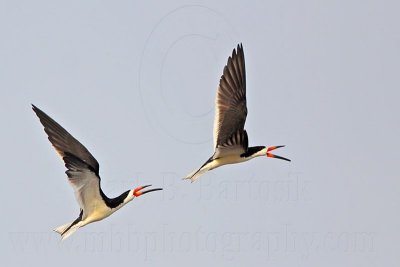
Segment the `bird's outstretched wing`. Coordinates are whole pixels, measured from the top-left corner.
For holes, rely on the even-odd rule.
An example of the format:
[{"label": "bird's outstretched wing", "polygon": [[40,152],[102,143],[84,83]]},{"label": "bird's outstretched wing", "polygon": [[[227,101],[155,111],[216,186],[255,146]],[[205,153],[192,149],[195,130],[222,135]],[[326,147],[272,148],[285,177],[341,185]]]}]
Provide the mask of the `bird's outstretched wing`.
[{"label": "bird's outstretched wing", "polygon": [[33,110],[39,118],[41,123],[44,127],[44,129],[48,136],[48,138],[51,143],[60,157],[63,158],[66,153],[72,154],[80,159],[93,169],[93,170],[97,175],[99,172],[99,165],[97,161],[87,149],[61,126],[55,121],[51,118],[45,113],[34,105],[31,106]]},{"label": "bird's outstretched wing", "polygon": [[99,165],[97,161],[85,147],[61,126],[40,109],[33,105],[32,108],[38,117],[44,128],[49,140],[58,154],[63,160],[67,169],[66,173],[69,181],[74,190],[76,199],[83,211],[83,215],[85,218],[85,214],[89,214],[96,204],[94,200],[101,200],[100,188]]},{"label": "bird's outstretched wing", "polygon": [[232,52],[232,56],[228,58],[227,64],[224,68],[220,81],[216,97],[215,117],[214,124],[214,141],[215,151],[214,158],[233,154],[246,152],[248,143],[246,131],[244,129],[245,122],[247,114],[246,97],[246,85],[245,62],[243,48],[241,44]]}]

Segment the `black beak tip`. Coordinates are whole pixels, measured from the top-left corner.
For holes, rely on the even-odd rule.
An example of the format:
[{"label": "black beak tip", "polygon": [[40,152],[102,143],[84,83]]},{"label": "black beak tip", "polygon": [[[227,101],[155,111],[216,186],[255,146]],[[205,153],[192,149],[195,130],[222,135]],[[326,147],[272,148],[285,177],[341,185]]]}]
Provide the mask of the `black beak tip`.
[{"label": "black beak tip", "polygon": [[279,156],[276,156],[276,158],[290,162],[291,162],[291,160],[287,158]]},{"label": "black beak tip", "polygon": [[142,191],[141,195],[152,192],[156,191],[163,190],[162,188],[154,188],[156,189],[151,189],[144,191]]}]

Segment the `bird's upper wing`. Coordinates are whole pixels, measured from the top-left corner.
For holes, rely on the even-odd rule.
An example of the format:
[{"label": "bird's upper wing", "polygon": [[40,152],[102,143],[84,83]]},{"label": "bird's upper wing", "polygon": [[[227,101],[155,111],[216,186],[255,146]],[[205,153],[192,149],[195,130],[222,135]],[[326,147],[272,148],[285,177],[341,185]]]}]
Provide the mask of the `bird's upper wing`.
[{"label": "bird's upper wing", "polygon": [[247,135],[244,129],[244,126],[247,114],[246,97],[246,85],[245,62],[243,48],[241,44],[232,52],[232,56],[228,58],[227,64],[224,68],[220,81],[216,97],[216,105],[214,125],[214,134],[215,158],[228,154],[235,154],[247,150]]},{"label": "bird's upper wing", "polygon": [[48,138],[58,154],[63,160],[67,169],[66,174],[68,175],[69,181],[75,192],[76,198],[80,206],[84,211],[84,215],[90,213],[90,211],[93,207],[93,200],[100,199],[100,188],[99,165],[97,161],[85,147],[61,126],[36,106],[32,105],[33,110],[39,118],[48,136]]},{"label": "bird's upper wing", "polygon": [[49,140],[61,158],[63,158],[66,153],[72,154],[80,159],[92,168],[97,175],[99,171],[99,165],[97,161],[87,149],[61,126],[36,106],[32,105],[33,110],[39,118],[42,124],[47,135]]}]

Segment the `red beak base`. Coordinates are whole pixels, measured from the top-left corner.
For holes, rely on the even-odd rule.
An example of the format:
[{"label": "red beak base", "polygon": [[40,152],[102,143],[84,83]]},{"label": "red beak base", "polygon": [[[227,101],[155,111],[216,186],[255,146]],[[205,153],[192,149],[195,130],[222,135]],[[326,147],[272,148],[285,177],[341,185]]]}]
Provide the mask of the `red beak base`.
[{"label": "red beak base", "polygon": [[162,190],[162,188],[148,189],[150,190],[140,191],[143,189],[152,185],[144,185],[146,186],[141,186],[135,189],[133,193],[135,197],[138,197],[142,195],[150,192]]},{"label": "red beak base", "polygon": [[290,162],[292,160],[276,155],[275,155],[271,153],[268,153],[271,151],[285,146],[281,145],[279,146],[272,146],[267,149],[267,151],[266,156],[268,157],[275,158],[288,161]]}]

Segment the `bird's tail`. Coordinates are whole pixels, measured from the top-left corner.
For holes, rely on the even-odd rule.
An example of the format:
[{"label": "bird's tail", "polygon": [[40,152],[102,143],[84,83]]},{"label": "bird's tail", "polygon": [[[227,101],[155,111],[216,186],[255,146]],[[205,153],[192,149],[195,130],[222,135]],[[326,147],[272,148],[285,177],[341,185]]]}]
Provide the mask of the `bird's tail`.
[{"label": "bird's tail", "polygon": [[81,226],[79,222],[74,221],[60,226],[53,230],[61,235],[61,239],[62,241],[67,238],[80,228]]},{"label": "bird's tail", "polygon": [[202,165],[199,169],[191,173],[184,178],[183,178],[184,180],[189,179],[190,179],[192,183],[195,181],[206,172],[212,169],[213,169],[212,162],[212,158],[210,158],[207,162]]}]

